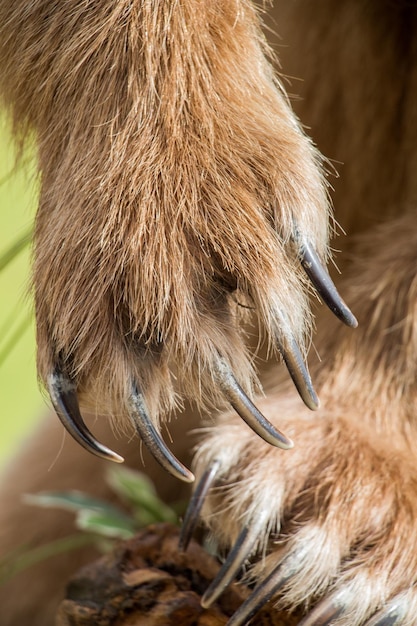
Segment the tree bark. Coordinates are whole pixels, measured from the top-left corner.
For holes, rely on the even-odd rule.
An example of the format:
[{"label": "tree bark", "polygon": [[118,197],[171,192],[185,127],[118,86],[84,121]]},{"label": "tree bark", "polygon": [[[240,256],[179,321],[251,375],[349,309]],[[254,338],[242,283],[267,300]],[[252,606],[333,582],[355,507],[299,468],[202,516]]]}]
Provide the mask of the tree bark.
[{"label": "tree bark", "polygon": [[[203,609],[200,604],[201,597],[220,567],[217,561],[206,553],[203,548],[193,541],[185,553],[178,550],[178,529],[167,523],[148,527],[131,540],[120,543],[111,553],[83,568],[72,578],[67,587],[67,597],[60,605],[55,626],[223,626],[249,593],[248,589],[242,585],[232,584],[211,608]],[[273,609],[272,603],[268,603],[257,615],[254,623],[259,626],[296,626],[301,616],[291,615]]]}]

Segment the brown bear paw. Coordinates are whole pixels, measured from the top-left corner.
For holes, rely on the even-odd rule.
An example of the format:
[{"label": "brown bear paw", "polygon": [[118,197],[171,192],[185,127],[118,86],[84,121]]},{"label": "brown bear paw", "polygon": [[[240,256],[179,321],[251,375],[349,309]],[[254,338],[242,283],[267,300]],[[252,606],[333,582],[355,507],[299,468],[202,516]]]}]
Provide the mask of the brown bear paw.
[{"label": "brown bear paw", "polygon": [[287,452],[275,449],[254,438],[232,419],[227,419],[207,436],[198,450],[196,461],[197,486],[184,522],[181,544],[185,549],[200,515],[222,549],[229,550],[221,571],[203,595],[202,606],[210,606],[236,577],[244,571],[242,580],[255,586],[252,594],[229,621],[227,626],[239,626],[247,623],[266,602],[273,598],[280,608],[306,608],[303,626],[412,626],[417,614],[417,595],[415,591],[417,567],[417,477],[411,455],[394,449],[390,440],[381,438],[365,426],[352,425],[356,412],[341,417],[337,410],[327,411],[319,418],[303,414],[291,399],[279,396],[260,404],[269,414],[279,406],[279,421],[296,440],[296,448]]},{"label": "brown bear paw", "polygon": [[[313,410],[319,403],[302,357],[310,330],[307,275],[328,305],[350,326],[357,322],[339,297],[324,268],[328,253],[328,200],[320,156],[303,133],[265,56],[265,47],[256,10],[244,1],[211,8],[211,3],[163,4],[157,17],[151,5],[106,2],[93,12],[82,2],[67,15],[67,5],[56,5],[56,20],[45,14],[45,37],[56,46],[44,47],[38,31],[24,30],[28,41],[8,42],[49,57],[37,62],[36,99],[28,107],[40,137],[41,199],[36,223],[34,281],[38,344],[38,371],[48,390],[57,413],[72,435],[88,450],[120,462],[119,456],[98,443],[86,428],[78,406],[135,428],[156,458],[176,476],[189,482],[194,477],[170,452],[159,434],[159,420],[187,398],[206,408],[228,400],[260,435],[275,445],[287,447],[292,443],[261,416],[249,399],[257,383],[241,323],[253,310],[271,345],[280,352],[305,403]],[[25,102],[32,78],[25,64],[33,57],[22,52],[20,62],[22,82],[15,85],[11,74],[9,90]],[[91,38],[83,36],[87,23]],[[56,89],[45,88],[52,81]]]}]

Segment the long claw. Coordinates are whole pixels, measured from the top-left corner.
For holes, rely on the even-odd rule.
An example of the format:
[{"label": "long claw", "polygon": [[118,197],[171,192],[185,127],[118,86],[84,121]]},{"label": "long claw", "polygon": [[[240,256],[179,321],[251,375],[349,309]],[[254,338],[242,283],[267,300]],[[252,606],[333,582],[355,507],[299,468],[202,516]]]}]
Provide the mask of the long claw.
[{"label": "long claw", "polygon": [[299,568],[296,562],[296,555],[293,555],[293,558],[289,557],[285,558],[255,589],[229,620],[226,626],[241,626],[249,621],[295,574]]},{"label": "long claw", "polygon": [[72,437],[84,448],[91,453],[101,458],[119,463],[125,461],[122,457],[97,441],[87,427],[83,420],[79,407],[77,396],[75,383],[66,375],[57,368],[51,373],[47,380],[47,385],[52,404],[61,422]]},{"label": "long claw", "polygon": [[407,613],[408,607],[404,597],[398,597],[391,602],[383,609],[376,614],[369,620],[368,620],[364,626],[400,626]]},{"label": "long claw", "polygon": [[232,582],[239,571],[252,552],[262,530],[265,526],[267,516],[263,511],[258,518],[249,527],[245,527],[240,534],[234,546],[219,572],[202,597],[201,604],[203,608],[208,608],[221,594],[228,585]]},{"label": "long claw", "polygon": [[285,449],[289,449],[293,447],[293,442],[271,424],[262,414],[253,403],[240,386],[229,366],[223,358],[219,357],[216,363],[217,379],[222,390],[232,406],[240,416],[250,427],[255,432],[265,441],[275,446]]},{"label": "long claw", "polygon": [[311,613],[300,622],[299,626],[327,626],[331,624],[333,620],[342,614],[346,605],[346,600],[343,599],[343,594],[341,591],[340,593],[331,595],[320,602]]},{"label": "long claw", "polygon": [[175,477],[185,482],[194,482],[194,476],[172,453],[168,448],[154,426],[149,415],[143,396],[134,385],[129,400],[129,414],[136,431],[143,441],[149,451],[161,466]]},{"label": "long claw", "polygon": [[315,411],[319,406],[319,400],[313,386],[309,372],[307,367],[303,360],[300,350],[294,338],[283,335],[281,336],[278,346],[289,373],[301,398],[308,408]]},{"label": "long claw", "polygon": [[207,494],[216,476],[220,464],[216,459],[205,472],[199,481],[192,495],[185,514],[179,538],[179,549],[185,552],[193,535],[199,520],[200,513],[204,503]]},{"label": "long claw", "polygon": [[352,328],[356,328],[358,324],[357,320],[339,294],[325,267],[322,265],[316,252],[308,242],[302,242],[300,250],[300,261],[305,271],[322,299],[332,312],[344,323]]}]

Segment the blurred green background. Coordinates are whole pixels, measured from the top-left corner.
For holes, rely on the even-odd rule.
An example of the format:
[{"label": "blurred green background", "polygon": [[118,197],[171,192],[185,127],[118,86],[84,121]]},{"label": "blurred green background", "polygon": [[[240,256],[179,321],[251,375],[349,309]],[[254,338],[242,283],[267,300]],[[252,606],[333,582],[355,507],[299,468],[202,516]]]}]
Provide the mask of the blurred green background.
[{"label": "blurred green background", "polygon": [[45,402],[38,389],[35,367],[35,346],[32,303],[29,293],[29,280],[30,246],[26,245],[22,251],[1,270],[4,253],[30,230],[37,203],[37,182],[35,176],[34,160],[30,154],[26,154],[19,165],[15,168],[15,152],[5,117],[0,117],[0,470],[16,449],[20,440],[31,430],[44,411]]}]

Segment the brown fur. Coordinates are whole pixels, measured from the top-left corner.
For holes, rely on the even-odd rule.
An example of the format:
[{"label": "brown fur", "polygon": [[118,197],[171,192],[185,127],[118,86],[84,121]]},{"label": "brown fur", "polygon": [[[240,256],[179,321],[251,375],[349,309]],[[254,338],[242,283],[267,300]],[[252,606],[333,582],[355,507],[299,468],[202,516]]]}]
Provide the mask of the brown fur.
[{"label": "brown fur", "polygon": [[[319,156],[301,130],[265,58],[266,49],[252,5],[247,1],[218,2],[214,0],[64,3],[0,1],[1,82],[5,104],[12,107],[18,137],[34,131],[38,142],[42,189],[36,229],[34,281],[41,379],[46,377],[58,355],[65,358],[89,408],[123,418],[127,384],[134,376],[143,388],[155,420],[176,404],[176,394],[200,404],[218,400],[211,369],[217,351],[227,356],[247,390],[255,382],[240,323],[246,304],[254,308],[273,345],[279,336],[283,313],[299,341],[309,333],[306,284],[293,250],[294,222],[325,258],[328,209]],[[259,402],[265,413],[296,441],[293,453],[270,448],[231,415],[223,416],[198,447],[196,467],[199,474],[211,458],[222,459],[222,489],[208,500],[203,517],[226,548],[232,544],[241,528],[265,508],[270,516],[258,547],[268,555],[254,564],[253,575],[260,579],[283,555],[305,550],[301,568],[281,601],[310,604],[333,589],[348,588],[361,605],[352,600],[344,624],[359,624],[397,592],[410,593],[409,622],[417,612],[412,586],[417,582],[417,473],[414,459],[417,333],[416,329],[417,73],[417,7],[407,2],[298,0],[276,3],[273,14],[283,72],[296,78],[288,90],[303,95],[293,106],[325,155],[335,161],[341,177],[332,179],[336,219],[358,240],[338,238],[345,253],[337,258],[345,273],[340,287],[361,325],[354,333],[318,310],[316,346],[322,361],[312,355],[311,364],[322,403],[321,413],[313,415],[304,410],[273,359],[261,368],[266,399]],[[69,473],[78,487],[99,463],[67,443],[52,475],[21,477],[21,469],[12,469],[4,490],[4,546],[36,539],[41,523],[45,537],[62,533],[60,518],[37,513],[23,527],[17,502],[19,492],[69,484]],[[21,602],[16,601],[16,584],[27,585],[31,574],[8,587],[4,596],[5,625],[50,623],[55,599],[72,564],[60,561],[53,575],[60,585],[40,584],[42,569],[34,574],[39,586]],[[36,445],[41,441],[48,467],[59,447],[56,435],[45,443],[43,433],[22,457],[37,463]],[[51,600],[48,614],[34,611],[44,587]],[[172,428],[188,430],[194,414],[189,408]],[[187,443],[181,435],[173,437],[183,460]],[[100,469],[91,489],[103,494]],[[172,483],[155,469],[162,490]]]},{"label": "brown fur", "polygon": [[[174,390],[200,400],[202,383],[214,388],[210,374],[217,351],[227,357],[250,387],[250,366],[239,329],[236,299],[250,299],[275,343],[282,310],[300,341],[308,328],[305,290],[288,247],[296,221],[301,232],[307,233],[322,254],[327,255],[326,195],[316,165],[318,157],[297,124],[264,56],[265,46],[252,5],[243,0],[226,4],[217,0],[122,2],[82,3],[16,2],[1,2],[0,56],[4,61],[2,81],[6,102],[12,101],[16,129],[34,128],[38,139],[42,185],[35,240],[34,286],[38,335],[38,370],[44,381],[58,358],[66,362],[91,408],[121,415],[131,377],[138,379],[154,416],[174,406]],[[173,367],[179,384],[173,384]]]}]

